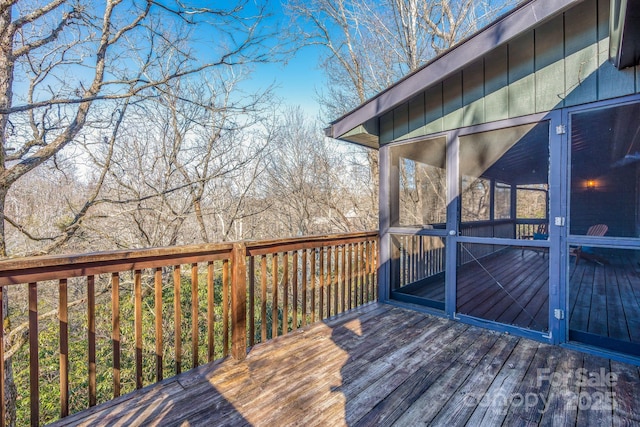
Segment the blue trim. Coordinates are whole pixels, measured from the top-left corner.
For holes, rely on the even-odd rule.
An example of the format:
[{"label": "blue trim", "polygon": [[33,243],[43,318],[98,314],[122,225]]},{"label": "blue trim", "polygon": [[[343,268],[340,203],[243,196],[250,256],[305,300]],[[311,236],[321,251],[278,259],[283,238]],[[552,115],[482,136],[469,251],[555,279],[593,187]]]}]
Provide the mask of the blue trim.
[{"label": "blue trim", "polygon": [[619,352],[633,356],[640,357],[640,343],[635,343],[612,338],[596,334],[582,331],[569,329],[568,341],[579,342],[588,345],[592,345],[596,347],[614,352]]},{"label": "blue trim", "polygon": [[459,203],[459,183],[458,179],[459,171],[459,141],[458,130],[450,132],[447,141],[447,169],[446,173],[447,183],[447,225],[448,235],[446,239],[445,278],[445,310],[448,317],[453,319],[456,307],[457,277],[457,239],[460,232],[458,221]]},{"label": "blue trim", "polygon": [[[564,124],[562,111],[555,111],[551,114],[551,120],[549,124],[549,153],[550,157],[549,174],[549,190],[547,194],[550,221],[549,225],[550,241],[551,247],[549,251],[549,283],[548,287],[549,297],[549,305],[548,322],[553,344],[558,344],[564,340],[566,327],[565,325],[567,314],[564,319],[557,319],[554,314],[555,309],[562,309],[564,313],[568,313],[563,291],[565,287],[563,283],[563,260],[566,258],[560,246],[566,231],[566,204],[564,180],[566,175],[562,175],[566,170],[564,154],[568,133],[560,134],[556,133],[556,127]],[[565,217],[565,226],[555,226],[555,217]]]},{"label": "blue trim", "polygon": [[444,314],[445,310],[445,302],[437,301],[417,296],[396,291],[391,291],[391,300],[396,301],[404,302],[417,305],[433,308],[437,310],[441,310]]},{"label": "blue trim", "polygon": [[[558,322],[558,329],[553,331],[555,338],[554,344],[562,343],[567,341],[569,318],[569,298],[568,285],[569,281],[568,246],[566,242],[569,226],[569,199],[568,194],[570,186],[569,183],[569,134],[571,127],[569,123],[569,116],[566,110],[561,110],[559,119],[561,123],[566,125],[567,134],[560,136],[560,171],[558,178],[560,181],[560,191],[559,216],[565,217],[565,226],[560,230],[557,251],[559,254],[557,280],[559,280],[558,305],[565,313],[565,318]],[[550,309],[550,315],[554,312]]]},{"label": "blue trim", "polygon": [[588,354],[613,360],[624,363],[626,363],[640,367],[640,357],[636,357],[621,353],[604,349],[581,343],[570,341],[572,342],[561,343],[560,347]]},{"label": "blue trim", "polygon": [[453,319],[464,323],[503,333],[507,333],[512,335],[550,344],[552,343],[552,337],[546,333],[532,330],[512,325],[505,324],[458,313],[456,313]]},{"label": "blue trim", "polygon": [[429,229],[414,227],[399,227],[395,226],[389,228],[389,234],[410,235],[415,235],[432,236],[443,237],[447,236],[447,231],[444,229]]},{"label": "blue trim", "polygon": [[445,318],[449,320],[452,320],[447,314],[440,310],[429,307],[396,300],[386,300],[381,302],[393,306],[412,310],[442,318]]},{"label": "blue trim", "polygon": [[469,243],[486,244],[510,246],[515,246],[519,248],[522,246],[548,248],[552,245],[549,240],[535,240],[517,239],[513,239],[490,237],[480,237],[460,236],[456,239],[458,243]]},{"label": "blue trim", "polygon": [[614,237],[602,236],[602,237],[571,235],[567,237],[567,242],[572,245],[593,246],[600,247],[637,249],[640,245],[640,239],[636,238]]}]

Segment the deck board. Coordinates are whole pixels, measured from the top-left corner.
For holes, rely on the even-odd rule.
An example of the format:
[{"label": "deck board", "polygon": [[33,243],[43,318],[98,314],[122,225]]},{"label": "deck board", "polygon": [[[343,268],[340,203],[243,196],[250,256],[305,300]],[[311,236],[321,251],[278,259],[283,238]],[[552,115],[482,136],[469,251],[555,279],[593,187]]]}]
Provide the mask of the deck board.
[{"label": "deck board", "polygon": [[[63,419],[54,425],[160,425],[164,426],[285,425],[448,425],[596,425],[632,425],[640,422],[640,372],[638,367],[480,328],[413,311],[380,304],[369,304],[343,315],[255,346],[244,361],[226,360],[201,366],[191,371]],[[571,404],[581,391],[593,396],[605,391],[616,393],[616,408],[598,414]],[[597,385],[578,386],[572,372],[583,367],[594,373],[602,368],[617,375],[617,383],[605,390]],[[539,398],[534,406],[520,405],[517,396],[540,395],[550,401],[547,408]],[[540,369],[567,379],[566,383],[540,380]]]}]

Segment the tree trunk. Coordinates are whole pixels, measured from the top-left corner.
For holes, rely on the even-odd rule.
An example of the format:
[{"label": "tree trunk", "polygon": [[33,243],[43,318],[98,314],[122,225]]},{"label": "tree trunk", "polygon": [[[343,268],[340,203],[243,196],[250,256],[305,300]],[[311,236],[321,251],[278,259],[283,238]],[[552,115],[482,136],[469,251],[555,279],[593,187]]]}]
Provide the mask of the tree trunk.
[{"label": "tree trunk", "polygon": [[[14,380],[12,364],[12,358],[8,358],[4,361],[5,383],[4,395],[5,413],[5,426],[16,426],[16,408],[17,390]],[[0,257],[5,258],[7,255],[5,241],[5,231],[4,220],[5,204],[7,188],[0,188]],[[2,314],[3,312],[2,325],[5,339],[4,348],[9,348],[9,343],[5,340],[11,330],[11,325],[10,320],[7,315],[8,313],[8,293],[3,291],[2,304]]]},{"label": "tree trunk", "polygon": [[209,243],[209,240],[203,215],[202,210],[200,197],[194,198],[194,208],[195,214],[200,231],[202,241],[205,243]]},{"label": "tree trunk", "polygon": [[[7,7],[0,15],[0,109],[7,110],[12,104],[12,90],[15,59],[13,53],[13,44],[14,32],[10,30],[12,18],[11,12],[14,7]],[[8,114],[0,114],[0,258],[7,258],[7,252],[5,233],[5,203],[10,184],[6,183],[5,177],[6,169],[7,132],[8,120]],[[4,382],[5,426],[16,426],[16,404],[17,392],[13,375],[12,358],[8,358],[4,363],[5,378]],[[3,312],[2,325],[5,338],[9,335],[11,325],[8,315],[8,294],[3,291],[2,306]],[[4,348],[8,348],[8,342],[4,341]]]}]

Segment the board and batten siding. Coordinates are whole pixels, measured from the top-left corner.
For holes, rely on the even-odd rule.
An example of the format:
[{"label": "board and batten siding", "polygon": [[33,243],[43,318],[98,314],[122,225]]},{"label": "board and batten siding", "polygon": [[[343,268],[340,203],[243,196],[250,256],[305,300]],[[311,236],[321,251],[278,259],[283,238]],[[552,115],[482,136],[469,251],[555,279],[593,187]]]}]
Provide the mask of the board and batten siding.
[{"label": "board and batten siding", "polygon": [[408,139],[463,127],[563,108],[640,92],[640,66],[619,71],[608,61],[610,1],[606,0],[586,0],[562,14],[521,35],[507,44],[498,47],[480,59],[383,115],[379,118],[380,146],[393,141]]}]

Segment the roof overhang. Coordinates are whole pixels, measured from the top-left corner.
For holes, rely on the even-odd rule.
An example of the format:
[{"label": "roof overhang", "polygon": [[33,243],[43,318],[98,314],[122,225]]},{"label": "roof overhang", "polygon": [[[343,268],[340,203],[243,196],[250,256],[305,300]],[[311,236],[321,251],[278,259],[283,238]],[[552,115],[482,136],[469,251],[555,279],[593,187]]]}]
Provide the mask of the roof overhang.
[{"label": "roof overhang", "polygon": [[626,68],[640,64],[640,0],[611,0],[610,31],[610,58],[613,64],[619,69]]},{"label": "roof overhang", "polygon": [[[532,0],[525,3],[468,39],[452,48],[414,72],[345,115],[331,123],[330,127],[326,129],[326,135],[333,138],[342,139],[361,145],[358,139],[366,139],[366,146],[377,148],[379,145],[377,136],[368,131],[365,135],[357,135],[359,126],[369,123],[376,118],[415,96],[429,87],[441,81],[487,54],[495,48],[508,42],[525,32],[552,18],[584,0]],[[621,0],[634,3],[640,0]]]}]

